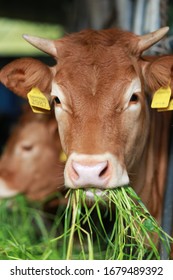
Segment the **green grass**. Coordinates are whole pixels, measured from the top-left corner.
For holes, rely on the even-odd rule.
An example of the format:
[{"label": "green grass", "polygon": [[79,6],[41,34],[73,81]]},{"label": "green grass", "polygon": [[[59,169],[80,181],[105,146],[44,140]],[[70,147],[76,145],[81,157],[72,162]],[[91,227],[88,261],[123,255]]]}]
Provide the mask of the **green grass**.
[{"label": "green grass", "polygon": [[93,203],[87,202],[85,193],[82,189],[74,190],[69,190],[67,194],[68,200],[67,205],[57,207],[56,214],[44,213],[42,204],[29,202],[21,195],[11,199],[0,201],[0,222],[1,226],[0,235],[0,259],[26,259],[30,260],[71,259],[80,259],[84,260],[103,259],[133,260],[138,259],[160,259],[156,238],[163,243],[169,252],[172,240],[157,224],[132,188],[128,187],[104,191],[104,197],[98,197],[93,190],[94,199]]},{"label": "green grass", "polygon": [[[87,204],[83,190],[69,191],[69,201],[66,211],[67,220],[66,218],[66,228],[69,229],[65,231],[64,237],[66,241],[66,259],[78,258],[75,246],[75,241],[78,242],[78,246],[80,247],[80,256],[83,259],[111,259],[125,260],[160,259],[160,255],[158,249],[157,239],[164,244],[165,248],[169,251],[172,240],[161,228],[150,214],[132,188],[127,187],[104,191],[104,199],[99,197],[95,193],[94,196],[95,202],[90,206]],[[70,228],[69,225],[71,220]]]},{"label": "green grass", "polygon": [[[24,259],[33,260],[56,259],[60,259],[61,255],[57,249],[57,244],[53,244],[49,241],[56,236],[57,232],[56,228],[61,227],[61,220],[60,218],[56,220],[51,214],[45,214],[42,210],[41,204],[28,202],[23,196],[14,197],[16,198],[0,201],[0,222],[1,226],[0,235],[0,259],[7,259],[14,260]],[[60,211],[56,213],[60,216],[61,215]]]}]

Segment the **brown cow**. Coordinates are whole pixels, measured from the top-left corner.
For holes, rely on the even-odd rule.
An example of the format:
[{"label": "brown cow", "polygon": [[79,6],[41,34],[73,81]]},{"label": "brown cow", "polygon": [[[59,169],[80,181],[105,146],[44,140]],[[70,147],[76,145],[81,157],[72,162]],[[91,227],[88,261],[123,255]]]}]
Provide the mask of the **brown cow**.
[{"label": "brown cow", "polygon": [[23,193],[29,198],[35,200],[42,200],[47,198],[47,196],[63,189],[63,175],[64,165],[59,158],[62,152],[56,121],[53,114],[48,115],[34,114],[29,107],[21,117],[17,125],[14,129],[11,136],[8,141],[4,152],[0,161],[0,198],[10,197],[18,193]]},{"label": "brown cow", "polygon": [[161,87],[172,86],[172,76],[173,56],[149,58],[142,56],[143,52],[163,37],[169,31],[167,26],[149,34],[138,36],[132,33],[115,29],[98,31],[88,30],[66,36],[59,40],[50,40],[24,35],[25,39],[38,48],[53,56],[57,62],[52,68],[35,59],[25,58],[14,61],[3,68],[0,73],[0,80],[9,88],[21,96],[25,97],[32,87],[37,87],[49,98],[54,100],[56,118],[58,123],[62,146],[68,157],[64,171],[65,185],[70,188],[86,187],[87,195],[91,195],[89,187],[95,187],[100,195],[103,189],[119,187],[130,183],[142,198],[153,215],[158,218],[160,217],[166,174],[167,162],[170,113],[159,113],[155,110],[150,109],[151,99],[154,91]]}]

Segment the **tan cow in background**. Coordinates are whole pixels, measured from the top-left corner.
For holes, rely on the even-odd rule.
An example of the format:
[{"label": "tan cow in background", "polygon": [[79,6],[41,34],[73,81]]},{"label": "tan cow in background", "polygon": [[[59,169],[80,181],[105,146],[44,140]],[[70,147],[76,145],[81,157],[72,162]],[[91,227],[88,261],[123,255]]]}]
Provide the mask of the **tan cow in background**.
[{"label": "tan cow in background", "polygon": [[63,191],[64,181],[63,175],[64,165],[60,160],[62,151],[58,131],[57,125],[54,114],[45,115],[41,114],[34,114],[29,107],[25,110],[7,142],[4,152],[0,160],[0,198],[4,198],[13,196],[19,193],[26,195],[29,199],[36,200],[46,200],[50,195]]},{"label": "tan cow in background", "polygon": [[49,100],[54,100],[55,113],[58,124],[62,147],[68,157],[64,171],[65,185],[70,188],[85,188],[88,196],[92,195],[90,191],[91,186],[97,189],[97,193],[101,195],[103,189],[112,188],[131,184],[137,192],[153,215],[159,219],[161,214],[167,168],[169,129],[171,114],[167,112],[162,113],[150,108],[153,92],[161,87],[172,86],[172,76],[173,56],[153,57],[149,58],[142,55],[144,51],[162,38],[167,32],[169,28],[165,27],[150,34],[139,36],[132,33],[116,29],[96,31],[88,30],[66,36],[62,39],[53,41],[25,35],[25,39],[38,48],[54,57],[56,64],[50,67],[35,59],[27,58],[18,59],[4,67],[0,73],[0,79],[6,86],[19,95],[25,97],[32,87],[38,87]]}]

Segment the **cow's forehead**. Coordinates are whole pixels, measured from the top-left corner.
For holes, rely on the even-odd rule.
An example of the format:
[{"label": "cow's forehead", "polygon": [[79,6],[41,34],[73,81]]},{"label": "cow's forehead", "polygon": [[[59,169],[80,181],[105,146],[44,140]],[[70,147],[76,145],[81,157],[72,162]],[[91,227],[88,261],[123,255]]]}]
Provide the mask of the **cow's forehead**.
[{"label": "cow's forehead", "polygon": [[131,59],[132,52],[132,48],[135,48],[135,44],[138,40],[134,34],[117,30],[105,30],[99,31],[87,30],[66,37],[61,40],[60,47],[58,49],[58,60],[56,80],[60,84],[68,83],[75,84],[75,88],[77,83],[83,84],[83,86],[88,85],[87,83],[92,84],[110,84],[125,78],[125,77],[130,78],[135,75]]},{"label": "cow's forehead", "polygon": [[[41,123],[37,122],[32,122],[31,120],[31,122],[26,124],[21,127],[16,127],[15,133],[12,140],[13,140],[14,143],[17,142],[23,141],[25,139],[31,141],[36,142],[41,139],[41,141],[44,141],[45,139],[44,137],[42,140],[41,135],[45,137],[45,136],[47,132],[46,126]],[[30,133],[30,131],[34,131],[34,133]]]},{"label": "cow's forehead", "polygon": [[[113,50],[120,55],[120,52],[132,53],[136,47],[139,39],[135,34],[117,29],[109,29],[107,30],[102,30],[98,31],[90,30],[86,30],[66,36],[57,42],[58,56],[59,59],[66,58],[70,58],[74,60],[80,57],[85,60],[89,58],[91,53],[96,60],[98,58],[99,61],[102,61],[103,56],[99,56],[101,52],[104,56],[104,53],[113,53]],[[55,43],[56,45],[56,40]]]},{"label": "cow's forehead", "polygon": [[93,74],[105,74],[105,72],[109,73],[113,72],[112,75],[116,70],[117,76],[124,72],[132,66],[131,56],[124,48],[116,45],[110,46],[106,46],[100,45],[102,46],[96,44],[92,47],[78,45],[70,46],[74,49],[70,55],[68,53],[58,60],[57,70],[59,75],[62,71],[69,74],[72,79],[76,74],[87,74],[91,76]]},{"label": "cow's forehead", "polygon": [[85,64],[79,61],[68,66],[68,63],[59,68],[57,74],[55,78],[55,82],[60,86],[63,92],[67,98],[72,99],[80,97],[87,98],[88,101],[93,96],[101,98],[101,96],[107,98],[115,96],[123,93],[131,82],[138,76],[129,58],[125,60],[121,61],[111,58],[111,60],[106,60],[104,65],[100,63],[101,64]]},{"label": "cow's forehead", "polygon": [[[115,95],[124,92],[126,88],[137,75],[131,59],[131,48],[137,40],[135,36],[130,33],[117,30],[111,31],[107,30],[103,31],[95,31],[90,30],[72,35],[62,40],[62,44],[63,48],[60,49],[60,54],[56,71],[57,72],[54,80],[61,88],[63,92],[69,100],[75,99],[75,103],[77,102],[77,98],[80,97],[80,105],[82,101],[81,99],[83,96],[83,102],[89,102],[91,98],[93,100],[92,95],[101,98],[114,98]],[[73,107],[76,105],[72,102]],[[87,100],[84,99],[87,95]],[[88,98],[89,94],[90,98]]]}]

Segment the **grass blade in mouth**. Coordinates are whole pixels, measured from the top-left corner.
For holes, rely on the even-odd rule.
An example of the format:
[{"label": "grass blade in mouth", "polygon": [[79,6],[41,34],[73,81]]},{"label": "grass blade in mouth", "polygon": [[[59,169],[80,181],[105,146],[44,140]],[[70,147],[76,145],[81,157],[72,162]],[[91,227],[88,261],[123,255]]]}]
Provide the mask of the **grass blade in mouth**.
[{"label": "grass blade in mouth", "polygon": [[[99,198],[93,189],[94,200],[92,204],[87,204],[85,191],[81,189],[75,190],[70,190],[67,196],[69,197],[69,208],[72,216],[68,219],[72,219],[70,230],[70,234],[66,259],[73,258],[74,242],[79,245],[79,253],[82,252],[83,259],[93,258],[102,259],[117,259],[121,260],[126,259],[160,259],[158,248],[158,244],[156,244],[156,238],[163,243],[167,250],[170,251],[170,244],[173,240],[162,229],[148,211],[140,199],[131,187],[120,187],[122,188],[110,189],[103,191],[103,195]],[[83,237],[84,231],[87,236],[87,246],[84,241]],[[105,223],[105,212],[106,214],[107,223]],[[107,202],[103,201],[106,196]]]}]

